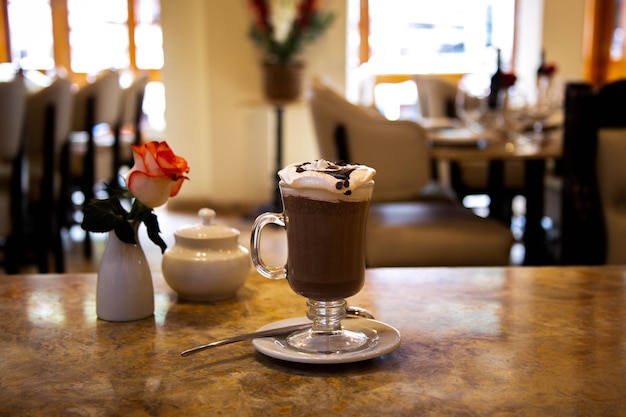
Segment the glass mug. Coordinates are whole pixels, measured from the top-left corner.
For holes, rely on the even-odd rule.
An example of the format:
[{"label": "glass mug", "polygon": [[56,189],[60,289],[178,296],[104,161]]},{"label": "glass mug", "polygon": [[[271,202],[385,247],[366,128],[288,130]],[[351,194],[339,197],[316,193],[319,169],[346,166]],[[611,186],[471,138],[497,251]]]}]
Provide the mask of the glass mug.
[{"label": "glass mug", "polygon": [[[289,335],[286,340],[289,346],[299,351],[318,353],[338,353],[355,351],[368,347],[372,342],[368,336],[361,332],[344,329],[341,324],[346,315],[346,298],[358,293],[363,288],[365,272],[365,233],[368,209],[375,183],[370,179],[366,184],[360,185],[354,194],[342,194],[318,188],[294,187],[281,180],[279,184],[284,209],[282,213],[263,213],[257,217],[252,228],[251,243],[252,260],[258,272],[270,279],[287,279],[292,290],[307,299],[308,310],[307,317],[312,320],[312,328]],[[269,266],[264,263],[260,254],[261,231],[268,224],[278,225],[286,230],[288,248],[287,263],[283,266]]]}]

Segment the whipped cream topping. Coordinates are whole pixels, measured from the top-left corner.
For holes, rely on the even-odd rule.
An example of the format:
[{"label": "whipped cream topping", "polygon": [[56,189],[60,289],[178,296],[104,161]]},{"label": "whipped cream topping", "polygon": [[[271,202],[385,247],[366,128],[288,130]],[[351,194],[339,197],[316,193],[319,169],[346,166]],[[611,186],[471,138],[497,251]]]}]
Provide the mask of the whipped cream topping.
[{"label": "whipped cream topping", "polygon": [[278,172],[282,185],[286,185],[293,190],[292,194],[298,194],[317,199],[330,200],[356,201],[370,198],[374,182],[373,180],[376,170],[365,165],[355,164],[335,163],[320,159],[309,162],[290,164]]}]

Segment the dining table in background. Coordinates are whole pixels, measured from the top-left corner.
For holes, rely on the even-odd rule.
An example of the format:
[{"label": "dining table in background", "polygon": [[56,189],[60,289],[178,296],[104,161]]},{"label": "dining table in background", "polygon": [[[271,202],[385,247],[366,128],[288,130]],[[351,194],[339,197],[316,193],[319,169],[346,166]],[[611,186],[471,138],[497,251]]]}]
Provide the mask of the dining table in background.
[{"label": "dining table in background", "polygon": [[504,173],[504,162],[509,161],[524,161],[524,178],[523,193],[526,199],[525,226],[523,237],[525,245],[524,265],[541,265],[555,263],[547,248],[546,234],[541,222],[545,212],[545,182],[547,162],[562,157],[562,129],[552,129],[543,134],[540,139],[533,141],[530,136],[526,136],[517,141],[511,140],[502,132],[489,132],[484,136],[475,134],[463,127],[453,127],[427,129],[430,142],[430,154],[436,166],[436,173],[439,181],[450,186],[450,166],[451,162],[470,161],[485,161],[489,168],[487,189],[491,199],[490,208],[490,216],[505,219],[498,211],[498,207],[503,207]]},{"label": "dining table in background", "polygon": [[250,331],[272,322],[305,315],[305,300],[293,293],[285,280],[271,282],[253,272],[234,298],[217,302],[195,303],[179,300],[158,273],[154,273],[155,311],[153,318],[130,322],[108,322],[97,319],[95,308],[96,274],[0,275],[0,416],[104,415],[145,416],[218,415],[227,416],[290,415],[411,416],[432,415],[485,416],[545,416],[549,415],[626,416],[626,266],[595,266],[585,267],[396,268],[367,270],[365,287],[348,302],[371,310],[379,320],[400,330],[402,341],[398,349],[377,358],[351,363],[299,363],[270,358],[258,352],[248,341],[181,357],[181,351],[223,337]]}]

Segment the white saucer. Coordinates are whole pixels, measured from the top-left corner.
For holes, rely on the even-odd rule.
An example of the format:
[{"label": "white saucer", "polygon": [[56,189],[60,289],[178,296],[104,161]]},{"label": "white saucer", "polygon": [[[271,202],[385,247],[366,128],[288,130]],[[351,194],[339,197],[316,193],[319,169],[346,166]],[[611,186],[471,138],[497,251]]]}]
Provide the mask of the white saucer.
[{"label": "white saucer", "polygon": [[[372,338],[378,337],[371,345],[362,350],[354,352],[325,354],[309,353],[297,351],[287,346],[285,341],[286,335],[265,338],[253,339],[252,344],[259,352],[271,357],[282,360],[301,363],[330,364],[346,363],[362,361],[378,357],[391,352],[401,344],[401,336],[399,331],[393,327],[379,321],[361,318],[346,319],[342,322],[344,328],[355,331],[362,331]],[[257,330],[266,330],[274,328],[310,322],[305,316],[278,321],[264,326]]]}]

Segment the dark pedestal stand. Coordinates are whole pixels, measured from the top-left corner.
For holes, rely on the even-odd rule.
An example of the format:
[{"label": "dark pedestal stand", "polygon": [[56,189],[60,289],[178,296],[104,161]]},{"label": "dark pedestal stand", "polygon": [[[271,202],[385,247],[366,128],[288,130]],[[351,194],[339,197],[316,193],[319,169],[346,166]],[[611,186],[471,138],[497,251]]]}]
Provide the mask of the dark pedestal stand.
[{"label": "dark pedestal stand", "polygon": [[282,148],[283,136],[283,115],[284,109],[282,105],[278,104],[274,104],[276,123],[275,129],[276,133],[276,156],[275,163],[276,183],[273,201],[273,210],[278,213],[282,212],[282,203],[280,191],[278,184],[279,182],[278,171],[283,168],[283,152]]}]

